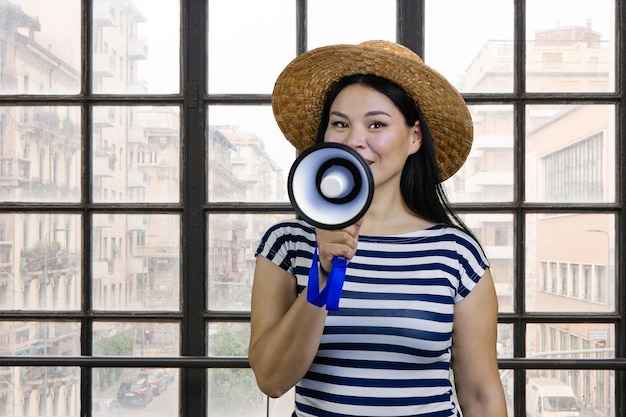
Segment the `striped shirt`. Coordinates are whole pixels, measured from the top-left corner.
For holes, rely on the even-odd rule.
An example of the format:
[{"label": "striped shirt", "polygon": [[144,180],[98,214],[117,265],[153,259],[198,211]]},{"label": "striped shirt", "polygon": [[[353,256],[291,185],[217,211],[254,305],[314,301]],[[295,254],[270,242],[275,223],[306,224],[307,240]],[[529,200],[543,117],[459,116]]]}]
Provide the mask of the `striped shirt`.
[{"label": "striped shirt", "polygon": [[[453,400],[450,372],[450,358],[454,305],[468,295],[488,267],[488,262],[479,244],[466,233],[450,226],[438,225],[429,228],[401,235],[385,236],[360,236],[356,255],[349,261],[338,311],[329,311],[318,352],[308,372],[296,386],[296,402],[293,416],[340,417],[351,416],[414,416],[447,417],[460,415]],[[299,293],[306,287],[315,243],[315,229],[305,222],[294,220],[274,225],[263,237],[256,251],[296,277]]]}]

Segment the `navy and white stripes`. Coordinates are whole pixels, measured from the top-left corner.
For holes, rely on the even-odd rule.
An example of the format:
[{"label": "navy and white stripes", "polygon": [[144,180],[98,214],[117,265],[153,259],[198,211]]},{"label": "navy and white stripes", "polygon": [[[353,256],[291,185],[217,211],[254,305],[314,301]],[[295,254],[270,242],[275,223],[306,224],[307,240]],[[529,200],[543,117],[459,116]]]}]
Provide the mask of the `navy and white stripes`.
[{"label": "navy and white stripes", "polygon": [[[453,400],[449,373],[450,353],[454,305],[469,293],[489,265],[478,243],[465,233],[453,227],[439,225],[430,228],[398,236],[360,236],[356,256],[349,262],[338,310],[329,312],[318,353],[309,371],[296,387],[296,403],[295,416],[326,416],[330,417],[363,416],[458,416]],[[315,242],[315,229],[303,221],[294,220],[276,225],[263,236],[257,252],[296,276],[299,292],[306,286]]]}]

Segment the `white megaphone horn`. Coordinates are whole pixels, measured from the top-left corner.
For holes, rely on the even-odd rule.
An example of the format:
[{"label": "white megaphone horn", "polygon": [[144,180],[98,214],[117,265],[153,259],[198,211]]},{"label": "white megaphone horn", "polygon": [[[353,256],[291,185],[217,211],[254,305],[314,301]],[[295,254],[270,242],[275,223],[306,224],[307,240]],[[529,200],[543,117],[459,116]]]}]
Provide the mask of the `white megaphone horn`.
[{"label": "white megaphone horn", "polygon": [[338,143],[322,143],[311,146],[301,153],[290,169],[288,180],[288,194],[293,207],[299,216],[314,226],[329,230],[341,229],[355,223],[363,216],[370,206],[373,197],[374,183],[371,171],[367,163],[359,153],[349,146]]}]

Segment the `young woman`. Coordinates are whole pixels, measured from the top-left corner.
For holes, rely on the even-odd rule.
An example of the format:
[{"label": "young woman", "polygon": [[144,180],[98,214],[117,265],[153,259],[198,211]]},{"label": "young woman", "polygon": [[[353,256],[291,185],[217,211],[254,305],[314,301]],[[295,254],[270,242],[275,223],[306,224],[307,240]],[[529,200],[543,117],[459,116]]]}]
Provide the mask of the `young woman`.
[{"label": "young woman", "polygon": [[[259,245],[253,290],[249,359],[261,391],[276,398],[296,385],[295,416],[455,416],[506,417],[506,407],[496,361],[497,300],[487,260],[478,242],[448,206],[440,183],[458,170],[466,158],[472,142],[472,121],[462,97],[443,77],[425,65],[417,55],[396,43],[372,41],[357,45],[336,45],[312,50],[294,59],[277,79],[272,102],[276,119],[287,139],[302,151],[316,141],[342,143],[354,148],[368,162],[374,178],[375,192],[367,213],[353,225],[339,230],[323,230],[298,219],[275,225],[266,232]],[[305,294],[310,268],[318,269],[320,289],[324,287],[335,256],[342,256],[349,260],[338,310],[329,311],[308,302]],[[450,368],[452,372],[459,404],[455,403]],[[319,264],[311,264],[316,247],[319,254]]]}]

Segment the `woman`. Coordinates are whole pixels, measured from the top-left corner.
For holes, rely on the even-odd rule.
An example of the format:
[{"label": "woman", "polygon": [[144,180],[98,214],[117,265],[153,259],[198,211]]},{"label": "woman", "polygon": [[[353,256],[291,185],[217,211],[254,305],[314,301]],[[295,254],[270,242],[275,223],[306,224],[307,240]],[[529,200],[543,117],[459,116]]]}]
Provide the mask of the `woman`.
[{"label": "woman", "polygon": [[[443,77],[425,65],[417,55],[396,43],[374,40],[359,45],[337,45],[319,48],[301,55],[287,66],[276,82],[272,103],[276,119],[287,139],[301,151],[316,142],[343,143],[355,149],[370,164],[375,187],[372,203],[364,216],[353,225],[339,230],[316,229],[302,220],[285,221],[269,229],[259,244],[253,290],[249,359],[261,391],[276,398],[296,385],[295,416],[459,416],[459,408],[465,417],[506,416],[506,407],[496,359],[497,300],[487,261],[479,244],[448,206],[440,183],[459,169],[470,150],[472,138],[472,120],[461,96]],[[316,268],[319,275],[319,289],[324,287],[335,256],[343,256],[349,261],[339,307],[335,312],[309,303],[304,295],[310,268]],[[452,367],[459,405],[455,403],[450,375]],[[319,253],[319,264],[311,265],[315,248]]]}]

